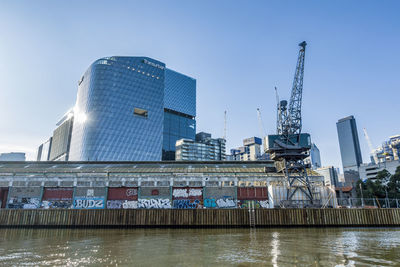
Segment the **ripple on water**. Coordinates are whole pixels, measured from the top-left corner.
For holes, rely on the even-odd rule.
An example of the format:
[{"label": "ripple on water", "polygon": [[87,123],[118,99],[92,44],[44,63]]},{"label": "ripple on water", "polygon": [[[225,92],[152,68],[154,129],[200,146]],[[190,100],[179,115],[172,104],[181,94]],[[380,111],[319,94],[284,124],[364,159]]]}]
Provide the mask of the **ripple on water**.
[{"label": "ripple on water", "polygon": [[206,266],[213,265],[226,266],[231,265],[248,266],[300,266],[304,265],[337,266],[375,266],[379,265],[394,266],[400,262],[400,228],[378,228],[374,229],[356,228],[344,229],[297,228],[293,229],[135,229],[91,229],[87,230],[79,229],[0,229],[0,265],[17,266],[89,266],[101,265],[172,266]]}]

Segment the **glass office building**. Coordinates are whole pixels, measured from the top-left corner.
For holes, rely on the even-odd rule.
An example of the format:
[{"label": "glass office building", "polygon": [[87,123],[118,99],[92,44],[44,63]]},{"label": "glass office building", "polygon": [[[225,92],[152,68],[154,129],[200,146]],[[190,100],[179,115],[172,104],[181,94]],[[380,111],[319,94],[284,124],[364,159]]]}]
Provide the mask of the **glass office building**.
[{"label": "glass office building", "polygon": [[359,141],[356,123],[354,116],[348,116],[348,117],[341,119],[337,122],[337,129],[340,148],[342,162],[344,174],[345,182],[349,183],[353,183],[359,179],[359,175],[358,168],[362,162],[362,158],[361,154]]},{"label": "glass office building", "polygon": [[182,136],[194,138],[195,122],[195,100],[196,84],[194,79],[165,68],[165,63],[146,57],[107,57],[95,61],[80,79],[76,104],[74,110],[74,120],[69,155],[69,161],[157,161],[162,159],[164,150],[167,152],[170,148],[169,143],[171,136]]},{"label": "glass office building", "polygon": [[196,80],[184,75],[168,69],[166,69],[165,74],[164,126],[163,137],[162,160],[175,160],[175,151],[176,141],[182,139],[188,139],[193,140],[195,139],[196,125],[195,119],[196,113]]}]

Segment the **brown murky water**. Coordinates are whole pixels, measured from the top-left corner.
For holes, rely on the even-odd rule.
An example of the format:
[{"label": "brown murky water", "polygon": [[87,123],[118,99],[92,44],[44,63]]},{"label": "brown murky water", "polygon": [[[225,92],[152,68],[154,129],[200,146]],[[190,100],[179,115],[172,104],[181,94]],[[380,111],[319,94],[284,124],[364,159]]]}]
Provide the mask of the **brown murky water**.
[{"label": "brown murky water", "polygon": [[0,229],[0,266],[41,266],[45,265],[78,266],[233,266],[400,266],[400,228],[297,228],[293,229],[88,229]]}]

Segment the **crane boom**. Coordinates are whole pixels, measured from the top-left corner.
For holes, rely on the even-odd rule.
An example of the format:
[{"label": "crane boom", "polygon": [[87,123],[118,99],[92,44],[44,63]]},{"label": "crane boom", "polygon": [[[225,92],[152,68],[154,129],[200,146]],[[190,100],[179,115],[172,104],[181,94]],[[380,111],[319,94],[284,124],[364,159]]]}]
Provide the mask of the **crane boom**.
[{"label": "crane boom", "polygon": [[305,50],[307,43],[304,41],[298,45],[302,48],[299,50],[299,54],[297,62],[295,74],[292,87],[291,96],[289,103],[289,114],[287,123],[286,127],[287,134],[295,134],[300,135],[302,126],[301,111],[302,100],[303,82],[304,70]]},{"label": "crane boom", "polygon": [[223,139],[227,140],[226,139],[226,135],[227,127],[226,128],[227,120],[227,112],[225,109],[224,114],[224,134]]},{"label": "crane boom", "polygon": [[374,149],[371,141],[367,132],[366,128],[363,128],[364,135],[366,139],[370,150],[370,154],[372,155],[375,162],[376,165],[378,163],[378,159],[377,155],[374,151]]},{"label": "crane boom", "polygon": [[261,115],[261,112],[259,108],[257,108],[258,119],[259,123],[260,131],[261,136],[260,136],[263,140],[264,136],[266,136],[266,132],[264,126]]}]

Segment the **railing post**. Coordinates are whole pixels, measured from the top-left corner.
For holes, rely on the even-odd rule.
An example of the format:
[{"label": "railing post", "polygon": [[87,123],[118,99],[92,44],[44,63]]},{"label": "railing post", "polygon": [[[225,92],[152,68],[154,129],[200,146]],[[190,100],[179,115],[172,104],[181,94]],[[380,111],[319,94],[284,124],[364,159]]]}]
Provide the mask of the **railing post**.
[{"label": "railing post", "polygon": [[376,202],[374,198],[372,199],[373,201],[374,207],[376,207]]},{"label": "railing post", "polygon": [[396,205],[398,209],[399,207],[399,203],[397,198],[396,200]]}]

